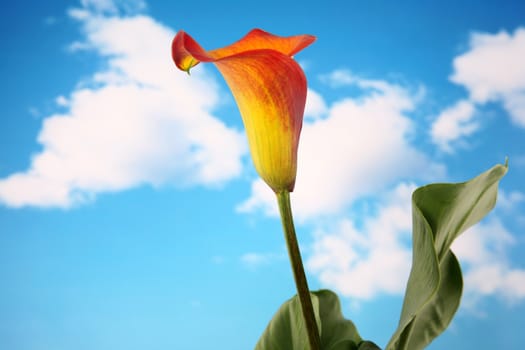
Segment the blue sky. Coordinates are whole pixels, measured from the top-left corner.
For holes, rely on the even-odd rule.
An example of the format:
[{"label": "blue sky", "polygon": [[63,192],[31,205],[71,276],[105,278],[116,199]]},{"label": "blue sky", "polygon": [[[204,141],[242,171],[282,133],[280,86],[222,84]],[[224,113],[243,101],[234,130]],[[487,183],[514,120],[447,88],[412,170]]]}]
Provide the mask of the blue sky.
[{"label": "blue sky", "polygon": [[525,5],[519,1],[367,1],[305,1],[225,2],[125,1],[100,0],[31,2],[23,1],[0,4],[2,96],[0,143],[0,348],[13,350],[112,349],[216,349],[243,350],[252,348],[278,306],[295,293],[273,195],[258,179],[248,154],[242,124],[231,94],[213,66],[200,65],[188,76],[176,70],[170,59],[170,42],[177,30],[184,29],[206,48],[216,48],[235,41],[256,26],[279,35],[314,34],[318,41],[297,55],[310,84],[300,149],[297,185],[292,200],[311,289],[329,288],[341,295],[344,314],[355,321],[362,335],[384,347],[396,326],[410,264],[410,195],[415,187],[431,182],[464,181],[509,157],[510,170],[501,183],[498,206],[484,221],[464,234],[453,247],[464,269],[465,290],[461,307],[450,328],[428,349],[519,349],[525,342],[522,326],[525,322],[525,184],[525,16]]}]

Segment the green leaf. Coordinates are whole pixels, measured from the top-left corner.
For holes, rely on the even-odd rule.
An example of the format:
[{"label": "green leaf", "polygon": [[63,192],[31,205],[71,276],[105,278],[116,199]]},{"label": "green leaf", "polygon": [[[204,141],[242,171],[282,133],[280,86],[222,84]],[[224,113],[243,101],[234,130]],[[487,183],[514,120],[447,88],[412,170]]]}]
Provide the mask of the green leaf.
[{"label": "green leaf", "polygon": [[[336,294],[328,290],[322,290],[310,293],[317,322],[319,326],[322,350],[378,350],[379,348],[372,343],[362,340],[355,326],[350,320],[346,320],[342,314],[339,300]],[[295,296],[283,304],[274,316],[256,345],[255,350],[309,350],[308,338],[305,332],[304,322],[302,316],[300,303],[298,298]]]},{"label": "green leaf", "polygon": [[[294,296],[293,298],[287,301],[281,306],[268,325],[266,329],[256,345],[255,350],[307,350],[309,347],[308,338],[302,315],[300,302],[298,297]],[[319,325],[319,303],[318,299],[315,295],[311,294],[313,307],[315,312],[316,320]]]},{"label": "green leaf", "polygon": [[479,221],[492,210],[496,202],[498,181],[507,173],[507,164],[496,166],[467,182],[455,184],[433,184],[418,188],[412,196],[413,212],[413,255],[412,268],[409,278],[398,328],[387,345],[387,350],[415,350],[422,349],[447,328],[459,305],[463,286],[461,271],[458,261],[450,249],[452,242],[465,230]]},{"label": "green leaf", "polygon": [[339,300],[336,294],[328,290],[323,290],[312,293],[318,298],[319,302],[320,327],[322,350],[357,349],[357,346],[362,340],[353,322],[344,318],[342,314]]},{"label": "green leaf", "polygon": [[363,341],[359,344],[358,349],[359,350],[381,350],[376,344],[370,341]]}]

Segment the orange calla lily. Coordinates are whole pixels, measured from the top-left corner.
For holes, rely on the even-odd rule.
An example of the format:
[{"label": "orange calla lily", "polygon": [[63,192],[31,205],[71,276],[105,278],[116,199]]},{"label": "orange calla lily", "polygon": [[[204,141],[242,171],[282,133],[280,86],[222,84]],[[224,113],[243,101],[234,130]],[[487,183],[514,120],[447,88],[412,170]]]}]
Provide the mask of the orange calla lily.
[{"label": "orange calla lily", "polygon": [[275,192],[292,191],[294,187],[297,167],[297,152],[306,99],[306,78],[301,68],[292,56],[313,42],[316,38],[307,34],[288,37],[280,37],[255,28],[241,39],[230,45],[216,50],[206,51],[191,37],[183,31],[178,32],[172,43],[172,57],[178,68],[187,72],[200,62],[213,62],[219,70],[230,88],[239,108],[246,131],[253,161],[256,169],[261,177]]}]

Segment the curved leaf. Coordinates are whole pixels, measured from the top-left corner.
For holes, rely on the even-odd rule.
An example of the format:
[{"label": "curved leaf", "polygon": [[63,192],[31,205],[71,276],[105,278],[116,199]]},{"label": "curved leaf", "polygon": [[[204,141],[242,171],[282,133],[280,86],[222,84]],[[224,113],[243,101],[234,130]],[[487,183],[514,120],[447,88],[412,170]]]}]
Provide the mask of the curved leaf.
[{"label": "curved leaf", "polygon": [[[294,296],[283,304],[278,310],[270,322],[256,345],[255,350],[309,350],[308,336],[305,327],[301,309],[301,305],[298,297]],[[319,302],[317,297],[311,293],[312,302],[317,322],[319,323]]]},{"label": "curved leaf", "polygon": [[[314,310],[320,331],[322,350],[380,350],[374,343],[362,340],[353,322],[344,318],[342,314],[339,300],[336,294],[328,290],[319,290],[321,291],[311,292],[311,296]],[[294,297],[283,304],[274,316],[256,345],[255,350],[309,350],[308,338],[305,332],[304,323],[302,316],[300,303],[296,295]]]},{"label": "curved leaf", "polygon": [[398,328],[387,346],[386,350],[421,350],[446,329],[453,317],[460,303],[462,288],[462,279],[460,266],[450,247],[454,239],[485,216],[495,206],[498,182],[507,173],[507,165],[497,165],[475,178],[463,183],[451,184],[433,184],[418,188],[413,195],[413,260]]}]

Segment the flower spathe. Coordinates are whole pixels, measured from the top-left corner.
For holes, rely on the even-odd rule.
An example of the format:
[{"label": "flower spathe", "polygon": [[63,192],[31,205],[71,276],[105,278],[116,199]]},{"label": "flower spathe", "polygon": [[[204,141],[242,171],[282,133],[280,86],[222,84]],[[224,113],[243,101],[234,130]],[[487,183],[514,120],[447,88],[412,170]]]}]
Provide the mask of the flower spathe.
[{"label": "flower spathe", "polygon": [[206,51],[191,37],[183,31],[178,32],[172,43],[172,57],[179,70],[188,71],[200,62],[213,62],[220,71],[233,94],[241,114],[246,131],[252,157],[256,169],[263,180],[277,193],[283,191],[293,191],[297,168],[297,152],[305,105],[307,85],[304,73],[292,56],[313,42],[316,38],[307,34],[288,37],[280,37],[255,28],[241,39],[230,45],[216,50]]}]

